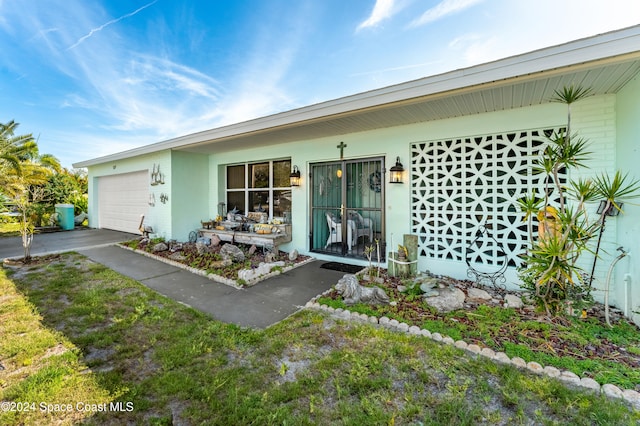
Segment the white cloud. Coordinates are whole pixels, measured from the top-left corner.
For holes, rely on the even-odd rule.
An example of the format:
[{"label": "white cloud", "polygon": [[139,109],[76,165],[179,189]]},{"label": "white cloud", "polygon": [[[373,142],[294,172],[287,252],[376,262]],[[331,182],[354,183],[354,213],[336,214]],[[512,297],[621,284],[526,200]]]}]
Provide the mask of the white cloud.
[{"label": "white cloud", "polygon": [[415,20],[410,23],[410,27],[418,27],[438,20],[446,16],[460,12],[474,5],[483,1],[484,0],[443,0],[434,7],[428,10]]},{"label": "white cloud", "polygon": [[111,25],[116,23],[124,19],[131,17],[135,15],[141,11],[149,7],[157,2],[157,0],[154,1],[145,5],[130,13],[124,15],[118,18],[108,21],[108,22],[90,30],[89,33],[77,40],[74,44],[70,46],[67,50],[73,49],[92,36],[96,33]]},{"label": "white cloud", "polygon": [[393,16],[394,12],[394,0],[376,0],[374,7],[370,16],[358,26],[357,31],[364,28],[377,26],[380,22]]}]

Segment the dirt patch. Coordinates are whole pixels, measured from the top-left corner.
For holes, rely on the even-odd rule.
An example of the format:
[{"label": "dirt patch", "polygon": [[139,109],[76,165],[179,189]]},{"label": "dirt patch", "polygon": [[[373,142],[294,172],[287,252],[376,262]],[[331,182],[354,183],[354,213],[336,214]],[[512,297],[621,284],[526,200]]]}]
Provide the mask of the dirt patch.
[{"label": "dirt patch", "polygon": [[43,360],[52,356],[58,356],[63,354],[67,352],[69,350],[61,344],[59,344],[51,348],[49,348],[42,357]]}]

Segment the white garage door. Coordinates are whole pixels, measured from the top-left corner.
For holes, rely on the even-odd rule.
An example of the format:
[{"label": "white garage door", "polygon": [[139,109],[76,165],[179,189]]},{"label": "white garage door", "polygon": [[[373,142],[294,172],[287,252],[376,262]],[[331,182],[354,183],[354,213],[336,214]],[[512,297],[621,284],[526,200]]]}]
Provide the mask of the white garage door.
[{"label": "white garage door", "polygon": [[139,229],[141,215],[146,215],[148,209],[149,195],[149,183],[148,170],[144,171],[107,176],[98,178],[99,227],[133,233],[139,233]]}]

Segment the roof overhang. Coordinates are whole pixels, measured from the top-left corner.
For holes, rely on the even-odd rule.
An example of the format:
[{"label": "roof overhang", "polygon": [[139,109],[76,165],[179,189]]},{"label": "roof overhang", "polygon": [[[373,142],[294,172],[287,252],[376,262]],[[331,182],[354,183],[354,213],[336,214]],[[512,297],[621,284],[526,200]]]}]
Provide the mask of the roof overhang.
[{"label": "roof overhang", "polygon": [[84,167],[169,149],[207,154],[280,143],[306,140],[449,118],[517,108],[546,103],[553,97],[554,91],[566,86],[577,85],[590,88],[593,94],[617,93],[625,84],[640,72],[640,25],[467,68],[457,70],[349,96],[243,122],[192,134],[75,164],[74,167]]}]

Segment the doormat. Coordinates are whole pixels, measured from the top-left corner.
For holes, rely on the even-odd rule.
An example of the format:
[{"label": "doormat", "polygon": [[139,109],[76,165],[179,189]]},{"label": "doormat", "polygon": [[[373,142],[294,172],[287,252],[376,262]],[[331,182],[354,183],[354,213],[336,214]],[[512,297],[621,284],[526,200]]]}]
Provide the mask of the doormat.
[{"label": "doormat", "polygon": [[345,264],[337,262],[326,262],[321,265],[320,268],[338,271],[353,274],[360,272],[364,267],[362,266]]}]

